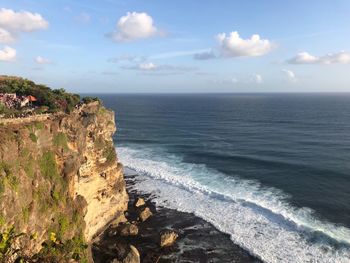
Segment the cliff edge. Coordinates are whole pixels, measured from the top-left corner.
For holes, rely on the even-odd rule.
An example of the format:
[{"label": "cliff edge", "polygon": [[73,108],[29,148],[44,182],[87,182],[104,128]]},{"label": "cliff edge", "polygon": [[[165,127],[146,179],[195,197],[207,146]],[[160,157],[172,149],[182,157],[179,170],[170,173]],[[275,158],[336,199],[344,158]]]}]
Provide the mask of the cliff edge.
[{"label": "cliff edge", "polygon": [[[103,107],[99,101],[81,105],[68,114],[49,114],[39,118],[35,116],[16,119],[0,120],[0,229],[1,233],[9,233],[9,229],[15,229],[16,233],[23,233],[16,244],[26,255],[32,255],[38,253],[43,256],[51,251],[43,251],[43,244],[47,244],[44,250],[60,244],[65,244],[65,240],[73,240],[75,245],[81,245],[77,240],[87,244],[105,226],[113,219],[118,218],[123,221],[128,201],[122,169],[122,165],[118,162],[113,143],[112,137],[116,129],[113,112]],[[80,255],[77,261],[83,262]]]}]

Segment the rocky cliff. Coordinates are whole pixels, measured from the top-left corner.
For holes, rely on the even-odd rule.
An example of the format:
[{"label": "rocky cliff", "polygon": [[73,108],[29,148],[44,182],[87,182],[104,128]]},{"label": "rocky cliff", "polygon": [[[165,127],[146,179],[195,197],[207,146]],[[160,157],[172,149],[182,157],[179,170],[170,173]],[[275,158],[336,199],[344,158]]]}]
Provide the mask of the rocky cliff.
[{"label": "rocky cliff", "polygon": [[97,102],[82,105],[69,114],[48,115],[43,119],[27,118],[0,123],[0,232],[6,231],[9,227],[14,227],[18,233],[27,233],[19,241],[18,246],[32,254],[38,252],[42,247],[42,243],[48,239],[67,240],[77,236],[88,242],[111,220],[117,218],[123,219],[124,212],[127,208],[128,197],[122,171],[122,165],[118,163],[112,139],[115,130],[114,113],[106,109]]}]

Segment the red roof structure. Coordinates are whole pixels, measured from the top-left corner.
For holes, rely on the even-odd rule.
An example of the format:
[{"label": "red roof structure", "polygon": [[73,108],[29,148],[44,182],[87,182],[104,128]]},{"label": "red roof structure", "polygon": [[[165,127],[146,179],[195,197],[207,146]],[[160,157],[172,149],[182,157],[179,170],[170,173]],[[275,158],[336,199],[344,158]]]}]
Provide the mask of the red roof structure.
[{"label": "red roof structure", "polygon": [[36,97],[30,95],[28,96],[27,97],[30,102],[36,102],[37,101]]}]

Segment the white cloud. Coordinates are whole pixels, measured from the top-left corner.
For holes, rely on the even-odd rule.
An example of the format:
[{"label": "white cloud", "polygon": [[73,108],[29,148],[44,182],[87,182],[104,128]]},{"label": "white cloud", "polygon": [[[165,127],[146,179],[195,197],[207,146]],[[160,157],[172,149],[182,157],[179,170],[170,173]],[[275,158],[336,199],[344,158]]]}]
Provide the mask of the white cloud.
[{"label": "white cloud", "polygon": [[162,53],[154,54],[149,57],[151,59],[157,60],[159,59],[163,59],[176,58],[181,57],[192,56],[199,53],[206,52],[209,50],[207,49],[201,49],[197,50],[188,50],[184,51],[184,50],[177,51],[173,51]]},{"label": "white cloud", "polygon": [[256,84],[260,84],[263,83],[263,79],[261,75],[257,74],[256,73],[253,77],[253,82],[258,83]]},{"label": "white cloud", "polygon": [[0,28],[0,43],[5,44],[13,43],[15,41],[15,37],[8,31],[2,28]]},{"label": "white cloud", "polygon": [[123,66],[120,68],[130,70],[135,70],[152,73],[161,72],[169,74],[182,73],[192,72],[197,70],[197,68],[184,66],[165,65],[161,65],[155,64],[151,62],[146,62],[148,63],[142,63],[137,65],[131,66]]},{"label": "white cloud", "polygon": [[288,61],[289,63],[294,64],[313,64],[318,62],[319,58],[316,57],[312,55],[307,52],[300,52],[294,57]]},{"label": "white cloud", "polygon": [[292,82],[296,82],[297,80],[295,73],[292,71],[287,69],[283,69],[282,71],[285,75],[285,76],[288,80]]},{"label": "white cloud", "polygon": [[15,49],[8,46],[5,46],[4,48],[0,50],[0,61],[14,61],[16,57],[16,51]]},{"label": "white cloud", "polygon": [[247,56],[251,57],[264,55],[270,52],[273,48],[273,44],[269,40],[265,39],[261,39],[258,34],[252,35],[250,39],[242,39],[239,35],[237,31],[232,32],[228,35],[225,33],[217,34],[216,38],[219,43],[219,47],[221,56],[226,57],[240,57]]},{"label": "white cloud", "polygon": [[35,62],[39,64],[51,64],[52,62],[52,61],[46,58],[39,56],[38,55],[35,59]]},{"label": "white cloud", "polygon": [[155,26],[153,22],[153,18],[146,13],[128,12],[126,15],[121,17],[117,23],[115,31],[110,34],[110,35],[114,40],[119,42],[122,41],[131,41],[139,39],[143,39],[151,37],[156,35],[159,31]]},{"label": "white cloud", "polygon": [[4,28],[10,31],[19,32],[30,32],[38,30],[47,29],[49,24],[41,15],[37,13],[33,13],[25,11],[16,12],[10,9],[0,8],[0,27]]},{"label": "white cloud", "polygon": [[289,60],[288,59],[288,63],[293,64],[346,64],[350,63],[350,53],[344,52],[346,51],[342,51],[337,53],[332,53],[322,56],[317,57],[312,55],[307,52],[301,52],[299,53],[294,57]]},{"label": "white cloud", "polygon": [[37,13],[33,13],[25,11],[16,12],[10,9],[0,8],[0,43],[8,44],[15,41],[19,33],[26,32],[32,32],[38,30],[47,29],[49,24],[41,15]]},{"label": "white cloud", "polygon": [[154,70],[158,67],[153,63],[149,62],[150,63],[143,63],[139,65],[139,69],[142,70],[146,70],[146,71],[150,70]]}]

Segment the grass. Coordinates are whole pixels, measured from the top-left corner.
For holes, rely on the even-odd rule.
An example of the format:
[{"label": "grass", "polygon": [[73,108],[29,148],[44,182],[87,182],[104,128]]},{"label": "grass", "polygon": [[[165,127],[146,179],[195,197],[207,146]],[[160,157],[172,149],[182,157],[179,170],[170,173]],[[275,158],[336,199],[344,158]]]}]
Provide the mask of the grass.
[{"label": "grass", "polygon": [[32,132],[29,134],[29,136],[32,142],[36,143],[38,139],[36,135]]},{"label": "grass", "polygon": [[66,150],[68,150],[67,137],[64,133],[60,132],[58,133],[56,133],[58,134],[54,136],[53,140],[53,144],[57,147],[61,147]]},{"label": "grass", "polygon": [[66,215],[61,214],[58,220],[59,230],[58,236],[62,239],[64,235],[67,231],[68,229],[70,224],[69,220]]},{"label": "grass", "polygon": [[23,165],[24,170],[28,177],[33,178],[34,178],[35,172],[35,159],[31,156],[30,156],[24,161],[24,165]]},{"label": "grass", "polygon": [[0,183],[0,196],[2,196],[4,194],[5,190],[5,185],[4,180],[5,179],[1,178]]},{"label": "grass", "polygon": [[0,227],[4,226],[6,224],[6,220],[3,214],[0,214]]},{"label": "grass", "polygon": [[0,194],[3,194],[5,190],[6,185],[9,185],[11,189],[17,192],[19,187],[19,179],[14,175],[12,171],[12,167],[8,164],[4,162],[1,162],[0,165],[0,176],[1,174],[0,183]]},{"label": "grass", "polygon": [[22,208],[22,216],[25,223],[28,223],[29,219],[30,212],[28,207],[24,207],[26,208]]},{"label": "grass", "polygon": [[44,128],[44,124],[41,122],[36,122],[35,121],[34,126],[37,130],[42,130]]},{"label": "grass", "polygon": [[40,169],[41,173],[45,178],[50,179],[55,179],[59,177],[57,169],[57,166],[54,153],[50,151],[46,151],[42,156],[39,162]]},{"label": "grass", "polygon": [[51,196],[56,203],[58,203],[60,199],[60,195],[59,191],[55,190],[53,190],[51,194]]},{"label": "grass", "polygon": [[7,181],[12,190],[15,190],[13,191],[18,192],[19,184],[20,183],[18,178],[15,176],[11,174],[8,178]]}]

